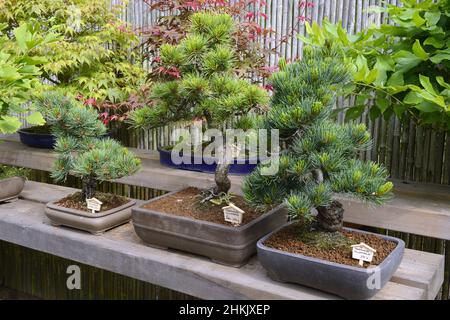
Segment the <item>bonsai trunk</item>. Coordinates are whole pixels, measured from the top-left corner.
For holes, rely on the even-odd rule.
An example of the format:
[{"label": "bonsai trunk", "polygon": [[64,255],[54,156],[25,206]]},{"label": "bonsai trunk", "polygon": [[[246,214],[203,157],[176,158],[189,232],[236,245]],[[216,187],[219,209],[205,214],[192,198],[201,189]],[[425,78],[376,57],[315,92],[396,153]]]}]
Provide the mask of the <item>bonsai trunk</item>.
[{"label": "bonsai trunk", "polygon": [[316,218],[317,220],[318,228],[325,231],[330,232],[334,232],[340,230],[343,226],[343,216],[344,210],[341,203],[337,201],[333,201],[329,206],[321,206],[317,208],[318,214]]},{"label": "bonsai trunk", "polygon": [[83,199],[89,199],[94,197],[97,184],[96,180],[92,177],[88,177],[83,179],[82,195]]},{"label": "bonsai trunk", "polygon": [[215,181],[216,185],[214,189],[214,194],[218,195],[221,193],[227,194],[231,187],[231,182],[228,176],[229,169],[230,165],[230,162],[228,158],[227,153],[226,147],[223,147],[219,152],[218,157],[219,157],[215,173]]}]

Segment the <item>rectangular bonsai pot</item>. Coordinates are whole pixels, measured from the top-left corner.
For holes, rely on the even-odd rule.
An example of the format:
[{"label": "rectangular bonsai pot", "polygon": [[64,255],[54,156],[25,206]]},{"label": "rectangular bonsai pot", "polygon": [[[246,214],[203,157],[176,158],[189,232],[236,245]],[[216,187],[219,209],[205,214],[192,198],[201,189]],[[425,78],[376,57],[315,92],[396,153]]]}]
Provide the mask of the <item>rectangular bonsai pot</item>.
[{"label": "rectangular bonsai pot", "polygon": [[136,204],[135,200],[130,199],[126,204],[106,211],[93,214],[90,212],[67,208],[57,205],[55,201],[48,203],[45,210],[46,215],[51,221],[53,225],[58,226],[62,225],[86,231],[94,234],[98,234],[127,222],[131,219],[131,208]]},{"label": "rectangular bonsai pot", "polygon": [[[361,268],[337,263],[302,255],[287,252],[265,246],[264,243],[270,236],[280,230],[280,228],[258,241],[257,246],[258,258],[262,265],[267,271],[269,276],[276,281],[294,283],[314,288],[340,296],[347,299],[367,299],[373,297],[391,278],[398,267],[403,257],[405,244],[401,239],[377,234],[380,238],[398,243],[395,249],[385,258],[381,264],[373,268]],[[368,234],[372,233],[348,228],[343,228],[346,230]]]},{"label": "rectangular bonsai pot", "polygon": [[0,182],[0,203],[6,201],[11,200],[17,198],[22,191],[24,187],[25,183],[25,179],[22,177],[10,177],[12,178],[1,179]]},{"label": "rectangular bonsai pot", "polygon": [[236,267],[242,266],[250,257],[256,253],[256,243],[258,239],[275,229],[285,224],[287,220],[286,212],[281,206],[277,207],[244,225],[237,227],[228,226],[150,210],[142,207],[147,204],[177,192],[171,193],[158,197],[132,209],[132,222],[138,236],[147,244],[164,248],[170,248],[205,256],[218,263]]}]

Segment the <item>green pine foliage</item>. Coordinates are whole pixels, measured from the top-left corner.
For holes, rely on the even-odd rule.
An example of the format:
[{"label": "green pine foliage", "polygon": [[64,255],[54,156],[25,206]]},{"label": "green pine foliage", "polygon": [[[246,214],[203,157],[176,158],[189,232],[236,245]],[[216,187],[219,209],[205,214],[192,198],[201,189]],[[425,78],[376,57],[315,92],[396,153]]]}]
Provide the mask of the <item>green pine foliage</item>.
[{"label": "green pine foliage", "polygon": [[139,39],[125,22],[118,18],[121,7],[110,8],[110,2],[105,0],[94,1],[90,0],[5,0],[0,2],[0,21],[5,22],[7,26],[5,31],[9,32],[22,23],[39,23],[41,29],[46,31],[51,30],[60,34],[62,38],[45,46],[40,47],[29,54],[33,56],[46,56],[48,60],[42,63],[42,72],[41,77],[53,85],[71,92],[76,95],[80,94],[86,97],[113,102],[123,101],[145,81],[145,70],[141,67],[140,56],[131,49],[139,45]]},{"label": "green pine foliage", "polygon": [[259,106],[265,105],[268,100],[268,96],[265,90],[244,80],[238,78],[236,74],[236,53],[231,41],[234,21],[228,14],[197,13],[192,16],[190,30],[185,38],[177,45],[165,44],[161,46],[160,63],[155,72],[159,72],[158,82],[154,84],[151,93],[151,97],[155,102],[154,106],[149,106],[136,110],[131,117],[134,124],[138,127],[154,128],[172,122],[197,118],[205,119],[209,127],[217,128],[224,121],[236,115],[245,114]]},{"label": "green pine foliage", "polygon": [[273,175],[264,175],[264,165],[260,165],[254,172],[245,179],[243,189],[246,199],[256,207],[272,206],[284,203],[292,216],[299,219],[312,222],[315,218],[310,209],[329,206],[332,202],[334,193],[343,193],[371,203],[380,204],[391,197],[392,182],[385,182],[389,174],[385,168],[375,162],[364,162],[356,158],[357,154],[371,146],[371,138],[364,125],[351,123],[337,124],[330,119],[337,95],[350,80],[349,67],[339,48],[328,43],[321,48],[305,47],[303,59],[282,67],[280,72],[274,74],[271,81],[274,88],[274,93],[271,103],[271,109],[261,122],[266,129],[279,129],[283,148],[280,158],[278,172]]},{"label": "green pine foliage", "polygon": [[52,128],[53,133],[57,138],[55,149],[58,155],[52,174],[55,181],[63,181],[70,175],[81,178],[86,185],[95,185],[95,181],[102,181],[120,178],[137,172],[140,166],[140,160],[116,141],[106,137],[106,128],[102,122],[98,120],[96,111],[89,107],[85,107],[77,101],[52,92],[47,94],[37,102],[37,108],[43,112]]}]

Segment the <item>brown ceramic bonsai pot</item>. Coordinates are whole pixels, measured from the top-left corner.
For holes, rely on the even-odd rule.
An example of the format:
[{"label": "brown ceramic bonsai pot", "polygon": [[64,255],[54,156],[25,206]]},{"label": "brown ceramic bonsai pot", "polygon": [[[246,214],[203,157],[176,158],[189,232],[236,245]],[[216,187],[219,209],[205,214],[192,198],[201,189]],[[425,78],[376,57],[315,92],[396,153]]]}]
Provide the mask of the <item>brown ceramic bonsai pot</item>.
[{"label": "brown ceramic bonsai pot", "polygon": [[0,202],[2,202],[10,200],[17,198],[22,191],[24,187],[25,183],[25,179],[22,177],[10,177],[12,178],[2,179],[0,181]]},{"label": "brown ceramic bonsai pot", "polygon": [[57,226],[66,226],[86,231],[94,234],[98,234],[127,222],[131,219],[131,209],[136,203],[136,201],[130,199],[130,201],[118,207],[106,211],[100,212],[94,214],[90,212],[73,209],[64,207],[56,204],[59,200],[48,203],[45,210],[46,215],[51,221],[52,225]]},{"label": "brown ceramic bonsai pot", "polygon": [[256,253],[256,242],[262,237],[286,223],[287,219],[286,211],[280,206],[275,208],[244,225],[236,227],[223,225],[206,221],[159,212],[142,207],[163,197],[169,196],[177,192],[173,192],[153,199],[132,209],[132,222],[138,236],[147,244],[162,248],[170,248],[205,256],[218,263],[238,267],[246,263],[249,258]]}]

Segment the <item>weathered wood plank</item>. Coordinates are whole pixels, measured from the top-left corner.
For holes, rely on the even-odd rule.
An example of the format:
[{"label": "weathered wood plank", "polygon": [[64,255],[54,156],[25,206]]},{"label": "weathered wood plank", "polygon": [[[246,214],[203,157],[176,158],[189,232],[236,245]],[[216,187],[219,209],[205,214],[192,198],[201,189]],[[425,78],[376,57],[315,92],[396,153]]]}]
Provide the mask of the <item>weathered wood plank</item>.
[{"label": "weathered wood plank", "polygon": [[[390,202],[380,207],[371,207],[356,200],[345,198],[338,198],[343,202],[346,212],[344,217],[346,222],[410,233],[443,239],[450,240],[450,187],[436,184],[407,184],[395,181],[396,187],[396,197]],[[122,178],[114,181],[130,185],[169,191],[178,190],[190,186],[206,188],[214,184],[214,178],[212,174],[203,173],[173,169],[160,165],[158,158],[158,153],[154,151],[130,148],[142,161],[143,167],[141,171],[132,176]],[[29,148],[16,141],[6,141],[0,144],[0,163],[25,167],[39,170],[50,171],[52,167],[55,155],[52,151]],[[240,194],[243,176],[230,176],[232,183],[232,192]]]}]

